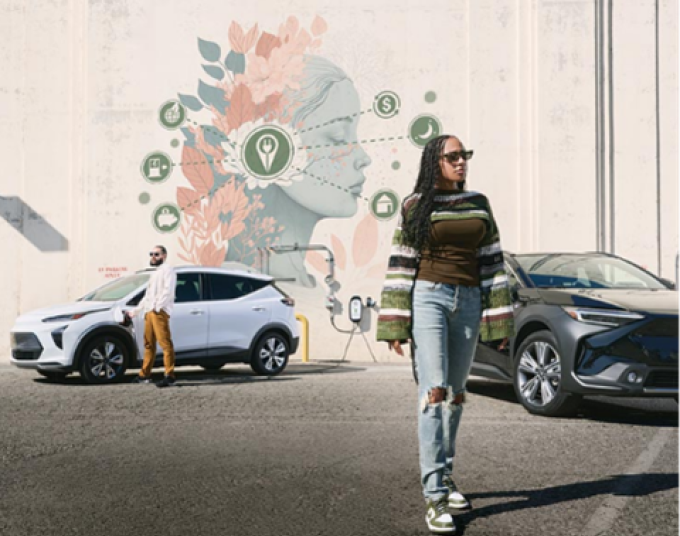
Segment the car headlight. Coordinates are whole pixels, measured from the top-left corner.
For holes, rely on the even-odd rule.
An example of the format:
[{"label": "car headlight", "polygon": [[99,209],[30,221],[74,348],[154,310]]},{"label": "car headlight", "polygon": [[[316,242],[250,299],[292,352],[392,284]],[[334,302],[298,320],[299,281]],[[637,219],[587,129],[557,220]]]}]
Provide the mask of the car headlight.
[{"label": "car headlight", "polygon": [[642,314],[627,311],[600,309],[596,309],[573,307],[566,306],[561,308],[571,317],[575,320],[586,323],[600,325],[610,327],[617,327],[645,318]]},{"label": "car headlight", "polygon": [[108,307],[107,309],[103,309],[83,312],[70,314],[60,315],[49,317],[42,319],[43,322],[65,322],[77,320],[87,315],[95,313],[103,312],[109,310]]}]

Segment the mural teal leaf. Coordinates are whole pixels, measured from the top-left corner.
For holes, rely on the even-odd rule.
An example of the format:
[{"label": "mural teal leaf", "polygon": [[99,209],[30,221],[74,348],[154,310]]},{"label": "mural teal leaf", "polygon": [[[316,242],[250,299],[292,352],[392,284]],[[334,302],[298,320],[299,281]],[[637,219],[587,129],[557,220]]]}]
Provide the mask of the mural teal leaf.
[{"label": "mural teal leaf", "polygon": [[225,99],[225,95],[223,90],[206,84],[199,79],[198,94],[200,98],[206,106],[212,106],[221,113],[229,106],[229,102]]},{"label": "mural teal leaf", "polygon": [[200,111],[203,107],[200,101],[195,97],[190,95],[178,94],[181,103],[186,107],[193,111]]},{"label": "mural teal leaf", "polygon": [[222,80],[225,74],[223,70],[219,67],[210,65],[202,65],[205,72],[212,77],[218,80]]},{"label": "mural teal leaf", "polygon": [[231,71],[236,74],[241,74],[245,72],[245,55],[243,54],[232,51],[230,51],[227,56],[225,60],[225,64],[227,68]]},{"label": "mural teal leaf", "polygon": [[221,50],[218,44],[208,41],[203,40],[199,38],[198,40],[199,50],[203,58],[207,61],[214,62],[218,61],[221,55]]}]

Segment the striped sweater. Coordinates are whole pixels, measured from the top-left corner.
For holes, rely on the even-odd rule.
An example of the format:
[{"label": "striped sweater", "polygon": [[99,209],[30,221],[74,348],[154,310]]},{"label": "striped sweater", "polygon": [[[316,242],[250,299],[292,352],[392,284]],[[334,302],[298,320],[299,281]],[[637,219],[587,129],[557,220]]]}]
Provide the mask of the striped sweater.
[{"label": "striped sweater", "polygon": [[[513,311],[498,230],[488,199],[478,192],[465,191],[435,196],[435,203],[431,217],[432,222],[455,219],[481,218],[487,222],[485,234],[477,252],[479,266],[482,307],[480,337],[482,341],[498,340],[514,335]],[[393,238],[386,278],[381,297],[381,307],[377,329],[377,339],[382,341],[399,340],[411,339],[412,293],[420,259],[419,251],[402,243],[402,233],[401,226],[406,216],[416,205],[421,194],[413,194],[404,200],[398,225]]]}]

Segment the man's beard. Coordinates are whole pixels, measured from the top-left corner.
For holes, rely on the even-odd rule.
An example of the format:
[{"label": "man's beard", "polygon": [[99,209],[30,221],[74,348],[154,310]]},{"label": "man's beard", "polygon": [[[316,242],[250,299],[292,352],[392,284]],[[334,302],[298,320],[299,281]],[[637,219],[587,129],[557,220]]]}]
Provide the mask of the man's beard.
[{"label": "man's beard", "polygon": [[163,259],[159,257],[160,258],[152,258],[150,261],[150,266],[155,267],[157,267],[163,264],[164,260]]}]

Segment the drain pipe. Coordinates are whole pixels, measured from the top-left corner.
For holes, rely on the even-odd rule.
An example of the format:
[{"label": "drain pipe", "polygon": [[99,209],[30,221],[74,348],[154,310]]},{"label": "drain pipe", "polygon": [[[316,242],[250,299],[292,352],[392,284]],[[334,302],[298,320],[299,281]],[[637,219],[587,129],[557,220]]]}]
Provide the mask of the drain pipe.
[{"label": "drain pipe", "polygon": [[333,285],[335,281],[335,260],[332,250],[328,247],[322,244],[316,244],[300,245],[296,243],[292,245],[282,245],[257,248],[261,271],[269,275],[270,263],[270,259],[272,252],[277,254],[304,251],[325,251],[328,255],[326,261],[328,265],[328,273],[323,280],[329,288],[329,292],[328,301],[326,305],[327,308],[331,307],[335,299]]}]

